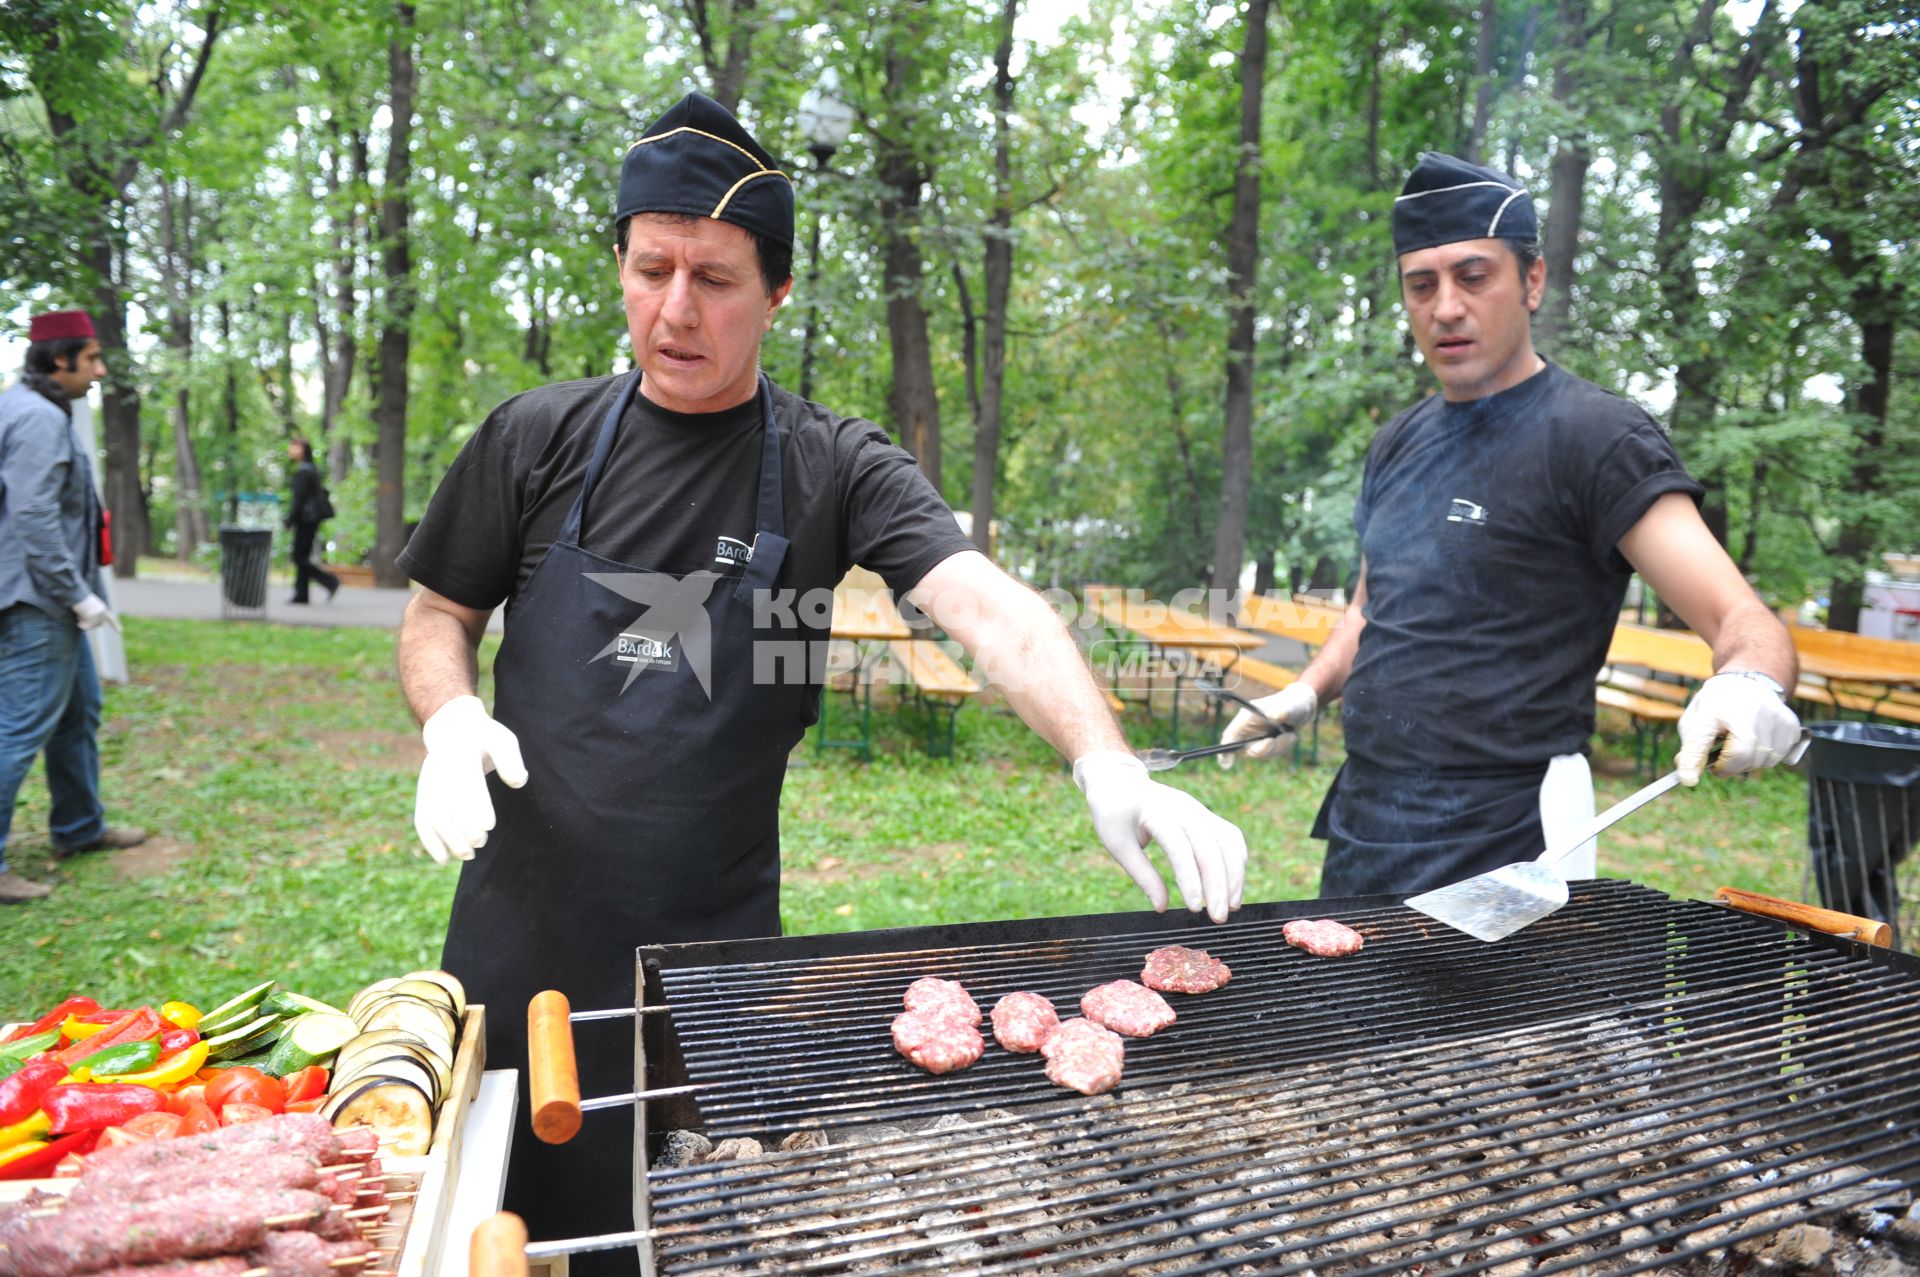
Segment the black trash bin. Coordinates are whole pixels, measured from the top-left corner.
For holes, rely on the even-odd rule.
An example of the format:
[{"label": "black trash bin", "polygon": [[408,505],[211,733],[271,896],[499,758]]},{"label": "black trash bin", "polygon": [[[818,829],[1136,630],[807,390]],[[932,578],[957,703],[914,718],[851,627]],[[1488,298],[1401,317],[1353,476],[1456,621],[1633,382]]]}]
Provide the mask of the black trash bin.
[{"label": "black trash bin", "polygon": [[[1809,807],[1808,822],[1809,868],[1826,907],[1890,923],[1900,948],[1912,951],[1920,937],[1920,877],[1907,862],[1920,834],[1920,729],[1861,722],[1826,722],[1807,725],[1813,738],[1807,760]],[[1909,894],[1902,924],[1902,885]]]},{"label": "black trash bin", "polygon": [[273,532],[269,530],[222,526],[219,530],[221,562],[222,614],[226,619],[264,617]]}]

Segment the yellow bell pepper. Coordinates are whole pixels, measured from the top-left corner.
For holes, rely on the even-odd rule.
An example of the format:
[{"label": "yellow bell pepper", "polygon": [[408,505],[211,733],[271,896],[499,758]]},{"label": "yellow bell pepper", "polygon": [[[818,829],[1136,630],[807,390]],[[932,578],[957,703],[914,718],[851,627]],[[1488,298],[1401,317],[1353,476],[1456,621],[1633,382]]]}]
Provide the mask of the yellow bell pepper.
[{"label": "yellow bell pepper", "polygon": [[12,1146],[0,1149],[0,1167],[48,1147],[49,1141],[41,1139],[30,1139]]},{"label": "yellow bell pepper", "polygon": [[195,1029],[202,1018],[202,1011],[183,1001],[168,1001],[160,1009],[161,1018],[177,1028],[184,1029]]},{"label": "yellow bell pepper", "polygon": [[35,1141],[50,1131],[51,1119],[44,1110],[36,1110],[33,1114],[17,1123],[0,1128],[0,1150],[10,1150],[25,1141]]},{"label": "yellow bell pepper", "polygon": [[189,1080],[206,1064],[209,1048],[208,1042],[202,1041],[194,1044],[148,1071],[118,1075],[111,1078],[114,1083],[129,1083],[158,1088],[172,1086]]},{"label": "yellow bell pepper", "polygon": [[71,1042],[91,1037],[103,1031],[111,1025],[104,1023],[87,1023],[80,1021],[75,1015],[69,1015],[60,1027],[63,1041]]}]

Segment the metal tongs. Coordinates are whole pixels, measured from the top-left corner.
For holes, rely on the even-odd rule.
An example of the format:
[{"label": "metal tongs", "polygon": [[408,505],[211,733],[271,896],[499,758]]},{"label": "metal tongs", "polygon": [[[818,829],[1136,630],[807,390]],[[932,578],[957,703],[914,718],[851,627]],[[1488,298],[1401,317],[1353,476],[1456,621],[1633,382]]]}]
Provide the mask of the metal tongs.
[{"label": "metal tongs", "polygon": [[1138,752],[1137,756],[1151,773],[1167,770],[1192,759],[1236,752],[1262,741],[1289,734],[1293,731],[1269,718],[1250,700],[1215,684],[1196,682],[1195,686],[1204,693],[1232,701],[1247,710],[1268,726],[1268,730],[1258,735],[1229,743],[1220,743],[1184,750],[1171,750],[1157,747]]}]

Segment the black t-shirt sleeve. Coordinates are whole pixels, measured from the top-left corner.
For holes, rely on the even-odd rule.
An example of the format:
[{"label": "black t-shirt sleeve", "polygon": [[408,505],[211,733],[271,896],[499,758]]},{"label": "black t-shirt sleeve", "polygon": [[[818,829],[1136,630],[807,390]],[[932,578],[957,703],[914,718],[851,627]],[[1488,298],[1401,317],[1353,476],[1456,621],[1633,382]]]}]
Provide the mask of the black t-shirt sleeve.
[{"label": "black t-shirt sleeve", "polygon": [[439,485],[415,531],[396,562],[410,578],[461,605],[483,611],[499,606],[514,590],[522,554],[522,506],[525,482],[519,462],[526,441],[518,436],[514,410],[517,400],[510,400],[495,410],[465,445]]},{"label": "black t-shirt sleeve", "polygon": [[893,444],[879,427],[867,422],[851,421],[842,425],[835,445],[841,492],[841,542],[850,561],[841,570],[856,563],[878,573],[897,596],[913,588],[933,567],[954,554],[975,547],[961,532],[952,512],[919,469],[911,454]]},{"label": "black t-shirt sleeve", "polygon": [[1704,495],[1704,488],[1687,473],[1667,435],[1644,413],[1623,403],[1619,407],[1631,416],[1616,429],[1597,433],[1602,445],[1592,455],[1579,459],[1575,490],[1581,492],[1590,551],[1596,564],[1609,571],[1624,572],[1632,569],[1618,550],[1619,541],[1637,523],[1658,497],[1670,492],[1685,492],[1697,501]]}]

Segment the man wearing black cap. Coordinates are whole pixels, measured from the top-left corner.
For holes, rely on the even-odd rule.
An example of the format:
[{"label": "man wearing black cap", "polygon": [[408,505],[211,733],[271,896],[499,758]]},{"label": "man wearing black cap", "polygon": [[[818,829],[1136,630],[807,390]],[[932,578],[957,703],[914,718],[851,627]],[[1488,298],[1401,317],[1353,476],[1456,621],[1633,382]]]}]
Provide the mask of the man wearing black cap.
[{"label": "man wearing black cap", "polygon": [[[1267,716],[1297,727],[1341,694],[1348,759],[1328,791],[1312,834],[1328,842],[1320,892],[1326,896],[1423,891],[1531,856],[1578,830],[1594,812],[1586,750],[1594,728],[1594,687],[1633,571],[1713,646],[1716,673],[1696,692],[1681,721],[1677,768],[1685,784],[1697,784],[1713,743],[1725,738],[1716,770],[1726,775],[1775,764],[1794,747],[1799,724],[1783,699],[1798,670],[1790,639],[1706,528],[1694,504],[1704,491],[1684,470],[1663,430],[1644,410],[1548,363],[1534,351],[1529,328],[1546,280],[1531,197],[1512,177],[1450,156],[1424,154],[1394,206],[1393,231],[1405,307],[1416,343],[1441,390],[1390,420],[1371,443],[1355,518],[1362,549],[1361,574],[1344,622],[1293,686],[1260,703]],[[1594,875],[1592,842],[1561,865],[1572,878]],[[1240,740],[1258,731],[1256,717],[1242,711],[1223,737]],[[1244,752],[1271,757],[1279,742],[1265,741]]]},{"label": "man wearing black cap", "polygon": [[72,404],[107,372],[88,313],[76,310],[41,313],[30,320],[24,376],[0,396],[0,902],[16,903],[45,897],[52,890],[7,868],[6,851],[16,796],[36,756],[44,750],[51,839],[56,855],[130,847],[146,840],[145,830],[107,827],[99,794],[98,732],[102,698],[92,652],[81,631],[120,624],[100,595],[102,513],[94,487],[91,462],[71,428]]},{"label": "man wearing black cap", "polygon": [[[1240,901],[1246,848],[1238,830],[1183,793],[1149,781],[1051,608],[975,552],[911,458],[872,423],[837,417],[774,386],[758,371],[759,346],[791,284],[793,188],[772,158],[723,108],[696,93],[669,110],[626,154],[616,215],[615,248],[637,373],[537,388],[497,408],[455,461],[400,561],[424,588],[409,606],[399,652],[404,689],[425,727],[415,826],[430,855],[463,859],[443,961],[489,1009],[488,1066],[518,1067],[525,1059],[524,1006],[537,990],[560,988],[577,1008],[632,1006],[635,945],[771,935],[779,932],[777,807],[787,756],[817,714],[821,670],[782,659],[824,650],[834,585],[854,562],[871,567],[962,643],[1023,718],[1071,760],[1100,839],[1160,909],[1168,893],[1143,848],[1158,841],[1189,907],[1222,922]],[[507,1201],[544,1237],[609,1231],[626,1200],[626,1176],[608,1171],[629,1135],[612,1115],[594,1114],[582,1134],[595,1148],[516,1146]],[[508,605],[492,716],[476,696],[475,649],[492,608]],[[582,1043],[587,1090],[630,1090],[627,1034],[613,1053]]]}]

